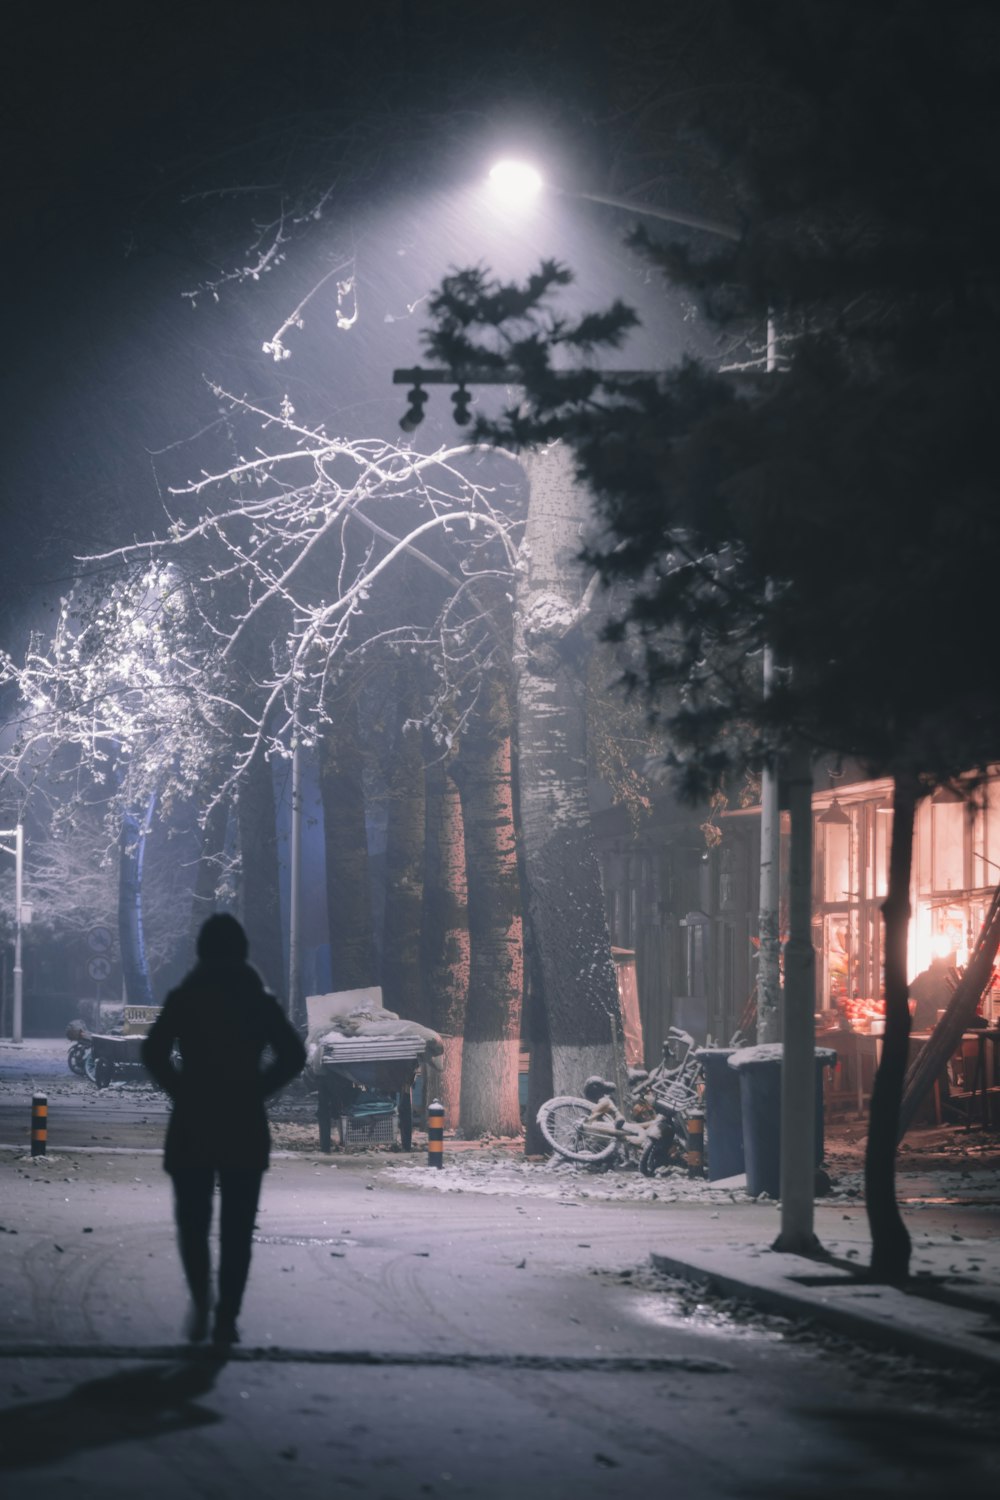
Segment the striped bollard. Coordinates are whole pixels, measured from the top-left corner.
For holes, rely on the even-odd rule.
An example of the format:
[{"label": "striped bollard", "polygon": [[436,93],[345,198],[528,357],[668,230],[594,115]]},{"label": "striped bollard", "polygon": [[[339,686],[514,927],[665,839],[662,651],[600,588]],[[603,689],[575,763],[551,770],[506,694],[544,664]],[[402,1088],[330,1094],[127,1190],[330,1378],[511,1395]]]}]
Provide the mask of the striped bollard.
[{"label": "striped bollard", "polygon": [[703,1177],[705,1168],[704,1149],[704,1115],[697,1111],[685,1119],[686,1137],[686,1150],[685,1154],[689,1177]]},{"label": "striped bollard", "polygon": [[35,1093],[32,1098],[31,1145],[31,1157],[45,1155],[47,1147],[47,1094]]},{"label": "striped bollard", "polygon": [[443,1168],[444,1117],[445,1112],[443,1104],[436,1100],[428,1105],[427,1112],[428,1156],[428,1166]]}]

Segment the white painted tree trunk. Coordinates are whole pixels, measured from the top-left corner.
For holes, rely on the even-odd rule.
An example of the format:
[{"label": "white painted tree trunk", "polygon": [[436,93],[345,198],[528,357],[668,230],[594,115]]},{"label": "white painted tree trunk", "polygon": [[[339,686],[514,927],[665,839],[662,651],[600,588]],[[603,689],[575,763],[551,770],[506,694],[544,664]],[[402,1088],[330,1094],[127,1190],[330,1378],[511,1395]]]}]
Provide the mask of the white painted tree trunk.
[{"label": "white painted tree trunk", "polygon": [[579,1094],[589,1074],[607,1075],[613,1064],[612,1024],[620,1028],[620,1009],[599,867],[591,827],[588,787],[584,667],[588,644],[584,631],[587,581],[578,556],[591,512],[590,498],[574,477],[570,453],[558,444],[524,459],[531,487],[527,522],[516,571],[515,625],[516,720],[520,811],[527,921],[533,946],[532,983],[543,992],[535,997],[547,1027],[551,1056],[553,1094]]},{"label": "white painted tree trunk", "polygon": [[425,994],[424,1013],[427,1023],[441,1034],[445,1049],[438,1068],[433,1071],[431,1085],[445,1109],[445,1128],[458,1129],[459,1119],[463,1039],[470,974],[470,945],[464,832],[459,793],[450,776],[447,762],[430,757],[425,773],[426,803],[426,841],[421,944],[421,964]]},{"label": "white painted tree trunk", "polygon": [[469,977],[462,1056],[460,1130],[466,1138],[519,1135],[521,1125],[518,1101],[518,1063],[523,972],[522,923],[513,819],[509,696],[504,683],[494,676],[485,680],[478,709],[451,771],[460,792],[466,861],[469,938]]}]

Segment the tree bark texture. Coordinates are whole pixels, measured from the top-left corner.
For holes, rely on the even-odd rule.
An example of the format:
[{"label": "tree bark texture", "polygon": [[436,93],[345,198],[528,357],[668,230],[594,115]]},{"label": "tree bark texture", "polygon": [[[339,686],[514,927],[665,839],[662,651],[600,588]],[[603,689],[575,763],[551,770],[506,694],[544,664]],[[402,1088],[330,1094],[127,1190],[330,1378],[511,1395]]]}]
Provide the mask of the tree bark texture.
[{"label": "tree bark texture", "polygon": [[357,702],[349,699],[331,707],[332,722],[319,744],[319,781],[323,812],[328,928],[333,991],[370,987],[377,982],[365,809],[364,766]]},{"label": "tree bark texture", "polygon": [[430,1073],[430,1082],[445,1110],[445,1128],[455,1130],[459,1124],[462,1054],[470,971],[470,946],[464,833],[460,796],[445,759],[430,759],[425,774],[426,818],[425,861],[421,938],[421,969],[425,994],[424,1010],[430,1026],[441,1034],[445,1049],[440,1069]]},{"label": "tree bark texture", "polygon": [[250,942],[250,960],[261,974],[267,987],[287,1003],[280,910],[275,802],[271,766],[259,751],[253,758],[239,790],[237,808],[241,861],[241,918]]},{"label": "tree bark texture", "polygon": [[502,681],[491,676],[483,684],[479,705],[451,771],[460,793],[464,832],[467,880],[470,966],[462,1065],[460,1131],[466,1139],[484,1135],[517,1136],[521,1128],[518,1098],[518,1070],[523,972],[522,925],[512,800],[509,696]]},{"label": "tree bark texture", "polygon": [[881,1060],[873,1085],[865,1163],[865,1199],[872,1241],[871,1277],[889,1284],[901,1284],[908,1278],[911,1242],[896,1201],[895,1164],[901,1101],[907,1061],[910,1026],[907,974],[907,943],[910,914],[910,887],[914,825],[919,788],[915,778],[900,775],[895,779],[888,887],[883,909],[884,929],[886,1022]]},{"label": "tree bark texture", "polygon": [[584,574],[578,556],[590,514],[590,499],[574,478],[569,454],[560,444],[525,459],[530,485],[528,517],[516,574],[515,653],[519,793],[527,922],[537,959],[532,972],[535,1002],[543,1006],[550,1046],[553,1093],[577,1095],[590,1074],[607,1076],[613,1062],[612,1025],[621,1033],[620,1007],[600,873],[590,822],[583,659],[588,645],[581,627],[586,611]]},{"label": "tree bark texture", "polygon": [[420,950],[425,828],[424,765],[420,734],[415,729],[403,730],[404,722],[415,717],[419,704],[415,685],[409,683],[402,668],[398,674],[397,727],[389,779],[386,845],[386,897],[381,976],[384,1006],[405,1018],[427,1025],[420,971]]}]

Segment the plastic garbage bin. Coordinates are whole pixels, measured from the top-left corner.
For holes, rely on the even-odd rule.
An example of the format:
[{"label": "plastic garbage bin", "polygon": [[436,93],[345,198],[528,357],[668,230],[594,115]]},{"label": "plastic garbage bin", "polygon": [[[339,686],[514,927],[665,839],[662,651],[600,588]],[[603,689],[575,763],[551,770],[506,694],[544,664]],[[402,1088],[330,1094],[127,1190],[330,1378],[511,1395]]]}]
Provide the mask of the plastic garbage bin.
[{"label": "plastic garbage bin", "polygon": [[694,1054],[703,1066],[705,1075],[705,1119],[708,1178],[713,1181],[743,1174],[745,1167],[739,1074],[728,1067],[728,1060],[737,1049],[731,1048],[701,1048]]},{"label": "plastic garbage bin", "polygon": [[[736,1050],[726,1065],[737,1073],[739,1080],[743,1142],[748,1195],[755,1197],[765,1193],[777,1200],[780,1196],[781,1084],[782,1044],[778,1043]],[[823,1068],[835,1064],[837,1052],[827,1048],[816,1048],[815,1052],[816,1070],[815,1111],[816,1167],[823,1159]]]}]

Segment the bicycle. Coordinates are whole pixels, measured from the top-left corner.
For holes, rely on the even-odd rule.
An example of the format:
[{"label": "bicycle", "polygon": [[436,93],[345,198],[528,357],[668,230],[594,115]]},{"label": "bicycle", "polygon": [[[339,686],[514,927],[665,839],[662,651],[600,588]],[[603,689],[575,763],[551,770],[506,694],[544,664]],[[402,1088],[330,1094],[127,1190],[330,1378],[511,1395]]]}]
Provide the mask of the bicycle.
[{"label": "bicycle", "polygon": [[630,1069],[627,1106],[633,1118],[624,1115],[614,1099],[615,1085],[594,1075],[584,1084],[584,1097],[555,1096],[540,1107],[536,1119],[546,1143],[562,1158],[585,1165],[610,1165],[616,1157],[639,1153],[639,1171],[652,1177],[660,1166],[675,1164],[691,1165],[688,1154],[687,1121],[694,1114],[700,1114],[704,1072],[694,1053],[694,1038],[680,1029],[671,1026],[660,1063],[653,1070]]}]

